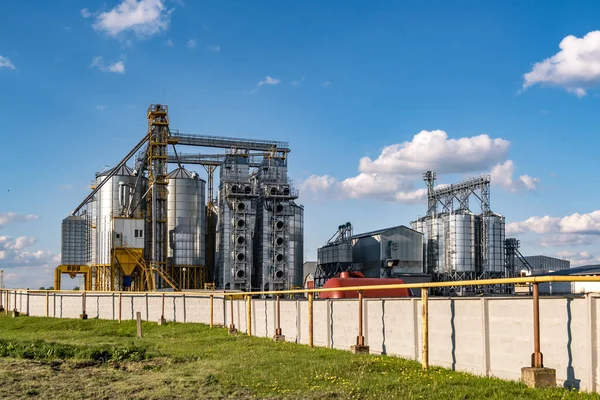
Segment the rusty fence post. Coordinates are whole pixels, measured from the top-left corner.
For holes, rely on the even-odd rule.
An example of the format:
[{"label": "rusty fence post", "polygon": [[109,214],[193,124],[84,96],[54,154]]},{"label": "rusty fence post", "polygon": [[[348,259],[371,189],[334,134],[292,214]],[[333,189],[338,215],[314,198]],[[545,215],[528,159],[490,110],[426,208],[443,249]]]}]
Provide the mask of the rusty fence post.
[{"label": "rusty fence post", "polygon": [[355,345],[351,346],[351,351],[355,354],[369,354],[369,346],[365,346],[365,339],[363,333],[363,325],[364,321],[363,314],[363,292],[358,290],[358,333]]},{"label": "rusty fence post", "polygon": [[209,322],[210,320],[210,328],[214,327],[213,326],[214,310],[213,304],[213,300],[214,296],[212,295],[210,295],[209,301],[210,317]]},{"label": "rusty fence post", "polygon": [[285,341],[285,337],[282,333],[281,327],[280,312],[280,295],[277,295],[275,304],[276,308],[276,325],[275,334],[273,338],[275,342],[281,341]]},{"label": "rusty fence post", "polygon": [[49,293],[47,290],[45,295],[46,299],[46,318],[50,317],[49,316]]},{"label": "rusty fence post", "polygon": [[229,331],[228,329],[229,334],[237,334],[237,329],[235,328],[234,317],[233,297],[234,296],[230,296],[230,320]]},{"label": "rusty fence post", "polygon": [[534,338],[534,352],[532,355],[532,361],[531,366],[535,368],[543,368],[543,355],[540,349],[540,326],[539,303],[539,283],[533,283],[533,316]]},{"label": "rusty fence post", "polygon": [[5,313],[8,314],[9,312],[9,303],[10,299],[9,290],[6,290],[6,296],[5,309]]},{"label": "rusty fence post", "polygon": [[312,348],[314,344],[313,339],[313,310],[314,292],[313,294],[312,292],[308,294],[308,346]]},{"label": "rusty fence post", "polygon": [[422,369],[426,371],[429,367],[429,346],[428,323],[428,288],[421,288],[422,302]]}]

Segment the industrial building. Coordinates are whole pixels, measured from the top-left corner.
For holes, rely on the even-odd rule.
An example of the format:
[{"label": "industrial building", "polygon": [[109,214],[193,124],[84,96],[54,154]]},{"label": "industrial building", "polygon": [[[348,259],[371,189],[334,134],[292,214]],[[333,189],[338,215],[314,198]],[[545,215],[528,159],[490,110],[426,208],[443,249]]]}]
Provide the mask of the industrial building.
[{"label": "industrial building", "polygon": [[525,256],[517,261],[517,268],[520,270],[531,269],[533,274],[537,274],[541,273],[558,271],[565,270],[570,268],[570,261],[562,259],[541,255],[537,255],[535,256]]},{"label": "industrial building", "polygon": [[349,270],[361,272],[365,278],[393,278],[411,276],[421,281],[429,280],[423,273],[423,234],[405,226],[398,226],[355,235],[351,224],[347,223],[339,226],[335,235],[330,239],[326,245],[319,248],[317,266],[315,273],[315,285],[320,288],[329,279],[335,277],[340,273]]},{"label": "industrial building", "polygon": [[[168,106],[156,104],[149,107],[147,114],[148,130],[140,142],[114,167],[98,172],[91,186],[92,191],[62,223],[62,261],[55,271],[55,288],[60,288],[62,274],[85,275],[85,290],[184,290],[214,287],[227,290],[282,289],[302,286],[303,244],[303,207],[297,204],[298,192],[287,176],[288,143],[282,142],[184,134],[169,128]],[[201,153],[184,153],[178,150],[182,146],[226,149],[225,154]],[[206,171],[206,181],[196,173],[185,168],[184,164],[201,165]],[[213,192],[215,172],[219,167],[217,196]]]}]

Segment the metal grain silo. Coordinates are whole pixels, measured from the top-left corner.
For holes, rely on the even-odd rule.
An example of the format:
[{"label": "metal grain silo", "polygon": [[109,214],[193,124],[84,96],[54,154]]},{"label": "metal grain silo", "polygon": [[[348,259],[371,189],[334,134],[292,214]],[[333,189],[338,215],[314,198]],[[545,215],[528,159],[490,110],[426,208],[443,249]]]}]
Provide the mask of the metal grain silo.
[{"label": "metal grain silo", "polygon": [[[113,232],[112,221],[113,217],[125,215],[126,209],[134,210],[132,216],[136,218],[141,218],[145,209],[145,205],[142,198],[146,191],[148,182],[146,177],[138,178],[132,169],[124,165],[118,169],[117,173],[109,179],[111,180],[103,185],[96,195],[94,203],[95,207],[96,232],[95,255],[95,264],[105,266],[111,265],[112,233]],[[109,170],[96,175],[96,185],[100,184],[112,170]],[[130,198],[131,193],[134,197]]]},{"label": "metal grain silo", "polygon": [[474,214],[464,210],[449,214],[444,216],[445,236],[445,248],[446,272],[473,272],[476,270],[475,249],[475,224],[476,218]]},{"label": "metal grain silo", "polygon": [[169,264],[175,266],[205,266],[205,245],[204,241],[205,227],[205,181],[199,178],[198,174],[181,167],[176,169],[169,174],[167,211],[168,215],[169,250],[168,249]]},{"label": "metal grain silo", "polygon": [[481,225],[486,226],[487,234],[487,238],[489,245],[486,264],[484,267],[486,272],[498,272],[500,273],[505,271],[505,218],[501,215],[492,213],[487,216],[482,216],[481,218],[486,220],[487,223]]},{"label": "metal grain silo", "polygon": [[427,236],[427,255],[428,269],[437,273],[442,273],[445,268],[445,226],[444,219],[447,214],[438,214],[438,216],[429,218],[425,221]]}]

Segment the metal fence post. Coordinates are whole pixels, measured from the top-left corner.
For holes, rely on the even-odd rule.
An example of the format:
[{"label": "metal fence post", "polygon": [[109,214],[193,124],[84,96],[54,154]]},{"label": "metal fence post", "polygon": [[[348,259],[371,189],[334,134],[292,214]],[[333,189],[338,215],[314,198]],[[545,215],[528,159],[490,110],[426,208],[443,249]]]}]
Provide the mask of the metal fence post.
[{"label": "metal fence post", "polygon": [[88,317],[86,313],[86,292],[84,291],[82,295],[82,314],[80,315],[80,319],[86,320]]},{"label": "metal fence post", "polygon": [[308,294],[308,345],[309,347],[313,347],[313,308],[314,292],[313,294],[312,292]]},{"label": "metal fence post", "polygon": [[209,300],[210,318],[210,328],[214,327],[213,326],[213,314],[214,316],[213,300],[214,296],[212,295],[211,294]]},{"label": "metal fence post", "polygon": [[428,328],[428,288],[421,288],[422,302],[422,369],[426,371],[429,367],[429,353],[428,349],[429,345]]},{"label": "metal fence post", "polygon": [[247,299],[247,332],[248,336],[252,336],[252,296],[248,294]]},{"label": "metal fence post", "polygon": [[277,295],[275,304],[276,308],[276,326],[275,333],[274,338],[273,336],[274,341],[285,341],[285,336],[283,335],[282,334],[280,316],[280,295]]},{"label": "metal fence post", "polygon": [[237,334],[237,329],[235,328],[234,317],[233,297],[234,296],[230,296],[230,320],[229,331],[228,329],[229,334]]},{"label": "metal fence post", "polygon": [[118,322],[121,323],[122,317],[122,295],[119,291],[118,298]]},{"label": "metal fence post", "polygon": [[532,355],[532,362],[531,366],[535,368],[543,368],[543,355],[540,349],[540,327],[539,304],[539,283],[533,283],[533,316],[534,338],[534,352]]},{"label": "metal fence post", "polygon": [[45,295],[46,301],[46,316],[48,319],[49,315],[49,293],[47,290]]}]

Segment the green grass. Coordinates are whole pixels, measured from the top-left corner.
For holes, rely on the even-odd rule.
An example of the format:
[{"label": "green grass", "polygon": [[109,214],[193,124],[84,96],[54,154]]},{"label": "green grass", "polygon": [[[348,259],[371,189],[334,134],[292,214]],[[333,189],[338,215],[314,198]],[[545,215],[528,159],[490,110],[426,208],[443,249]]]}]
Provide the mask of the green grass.
[{"label": "green grass", "polygon": [[28,317],[8,318],[2,314],[0,320],[0,370],[0,398],[53,398],[68,399],[91,398],[107,399],[122,398],[149,399],[233,399],[240,400],[260,398],[279,399],[566,399],[584,398],[600,399],[600,396],[561,389],[547,390],[528,389],[519,383],[479,377],[435,367],[424,373],[418,363],[394,357],[378,356],[357,356],[343,351],[315,348],[240,335],[230,336],[224,328],[212,328],[198,324],[169,324],[161,327],[154,323],[143,323],[143,339],[136,339],[136,323],[93,320],[65,320]]}]

